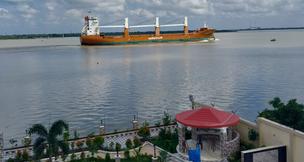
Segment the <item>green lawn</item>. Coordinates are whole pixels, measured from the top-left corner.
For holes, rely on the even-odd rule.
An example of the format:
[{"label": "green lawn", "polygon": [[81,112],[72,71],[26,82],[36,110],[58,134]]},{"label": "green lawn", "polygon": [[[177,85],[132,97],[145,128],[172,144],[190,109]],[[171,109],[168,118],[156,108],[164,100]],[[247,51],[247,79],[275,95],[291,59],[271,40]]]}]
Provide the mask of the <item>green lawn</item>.
[{"label": "green lawn", "polygon": [[159,136],[151,139],[150,142],[163,149],[171,153],[177,153],[176,148],[178,144],[178,135],[176,131],[173,133],[171,133],[169,129],[165,130],[163,128],[159,134]]}]

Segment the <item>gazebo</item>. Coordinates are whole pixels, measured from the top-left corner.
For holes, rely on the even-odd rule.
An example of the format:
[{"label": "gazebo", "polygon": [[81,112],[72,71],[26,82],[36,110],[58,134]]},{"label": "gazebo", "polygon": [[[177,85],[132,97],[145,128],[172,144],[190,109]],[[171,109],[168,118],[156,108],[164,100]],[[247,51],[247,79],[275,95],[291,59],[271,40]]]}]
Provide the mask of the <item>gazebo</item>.
[{"label": "gazebo", "polygon": [[[228,112],[209,106],[202,106],[202,107],[190,110],[184,111],[176,115],[176,120],[178,125],[178,129],[179,143],[177,147],[178,153],[185,158],[188,158],[188,151],[196,148],[197,144],[199,144],[201,148],[201,161],[216,162],[220,162],[224,160],[231,154],[239,149],[240,141],[239,142],[240,137],[238,133],[231,126],[236,126],[239,122],[239,116],[233,113]],[[186,139],[186,131],[189,135],[191,131],[191,138]]]}]

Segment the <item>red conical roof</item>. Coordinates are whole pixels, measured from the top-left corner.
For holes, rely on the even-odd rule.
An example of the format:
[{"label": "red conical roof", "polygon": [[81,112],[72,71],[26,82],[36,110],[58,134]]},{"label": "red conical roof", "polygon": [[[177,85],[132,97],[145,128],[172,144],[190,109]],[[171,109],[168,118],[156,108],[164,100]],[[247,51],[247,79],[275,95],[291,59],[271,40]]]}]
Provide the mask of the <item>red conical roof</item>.
[{"label": "red conical roof", "polygon": [[181,124],[195,128],[219,128],[224,127],[233,126],[238,124],[240,119],[238,115],[220,110],[213,107],[207,106],[206,106],[192,110],[188,110],[180,113],[176,115],[176,118],[177,122],[181,123]]}]

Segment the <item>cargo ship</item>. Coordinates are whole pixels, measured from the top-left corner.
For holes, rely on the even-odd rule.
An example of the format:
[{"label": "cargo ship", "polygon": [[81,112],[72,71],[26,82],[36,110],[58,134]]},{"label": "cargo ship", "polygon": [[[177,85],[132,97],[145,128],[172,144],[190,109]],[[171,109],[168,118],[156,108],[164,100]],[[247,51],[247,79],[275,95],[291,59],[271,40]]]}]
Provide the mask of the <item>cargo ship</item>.
[{"label": "cargo ship", "polygon": [[[98,18],[93,16],[85,16],[85,24],[81,32],[80,41],[82,45],[111,45],[126,44],[149,43],[172,42],[179,42],[200,41],[207,42],[215,40],[214,33],[214,29],[210,28],[205,25],[201,28],[193,31],[189,31],[188,24],[188,19],[186,16],[184,19],[184,23],[180,24],[170,24],[160,25],[158,16],[155,20],[155,24],[149,25],[139,25],[129,26],[128,19],[129,18],[125,18],[124,25],[118,25],[100,26],[99,23]],[[124,28],[122,35],[116,36],[107,36],[99,31],[103,28]],[[129,33],[129,29],[134,28],[144,28],[147,27],[154,27],[155,31],[151,34],[135,34]],[[161,33],[160,28],[167,27],[173,27],[175,26],[183,26],[183,31],[174,33],[170,32],[165,33]]]}]

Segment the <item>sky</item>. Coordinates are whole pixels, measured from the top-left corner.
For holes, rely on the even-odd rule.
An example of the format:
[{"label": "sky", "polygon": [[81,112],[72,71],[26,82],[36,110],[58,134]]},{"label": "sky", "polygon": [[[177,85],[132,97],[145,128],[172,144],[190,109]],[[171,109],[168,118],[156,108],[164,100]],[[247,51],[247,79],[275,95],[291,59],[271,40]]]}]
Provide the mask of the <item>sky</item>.
[{"label": "sky", "polygon": [[205,23],[209,26],[218,29],[231,29],[255,27],[295,27],[304,26],[304,0],[0,0],[0,35],[9,34],[57,33],[61,33],[80,32],[84,22],[83,18],[90,10],[92,15],[98,16],[101,25],[118,25],[123,24],[124,17],[129,17],[129,25],[153,24],[156,16],[160,17],[160,24],[175,23],[182,23],[184,15],[188,17],[189,25],[190,29],[197,29]]}]

